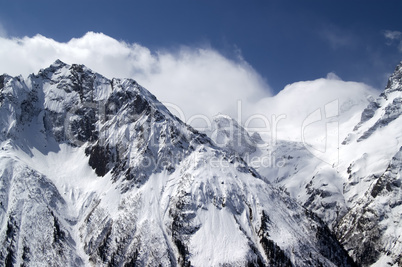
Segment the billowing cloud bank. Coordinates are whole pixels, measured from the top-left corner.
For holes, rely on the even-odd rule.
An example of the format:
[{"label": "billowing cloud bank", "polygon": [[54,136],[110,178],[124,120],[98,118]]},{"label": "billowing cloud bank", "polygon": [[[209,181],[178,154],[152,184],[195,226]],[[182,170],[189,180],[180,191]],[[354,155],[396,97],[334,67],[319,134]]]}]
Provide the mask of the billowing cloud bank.
[{"label": "billowing cloud bank", "polygon": [[17,39],[0,38],[0,73],[7,73],[14,76],[21,74],[25,76],[49,65],[57,59],[61,60],[69,64],[76,63],[84,64],[93,70],[110,78],[114,77],[127,78],[133,78],[157,96],[161,101],[174,104],[185,114],[187,119],[196,114],[211,116],[219,112],[231,113],[232,105],[235,109],[238,98],[244,101],[253,101],[270,95],[270,88],[260,75],[242,59],[232,60],[226,58],[213,49],[182,47],[173,52],[165,51],[152,52],[147,48],[138,44],[130,44],[116,40],[101,33],[88,32],[85,36],[62,43],[39,35]]},{"label": "billowing cloud bank", "polygon": [[[84,64],[93,70],[102,74],[108,78],[117,77],[123,78],[128,77],[134,79],[153,93],[177,115],[185,121],[196,126],[207,126],[206,120],[219,113],[226,113],[245,122],[253,122],[248,125],[261,126],[264,119],[270,123],[270,131],[278,131],[279,138],[300,139],[300,128],[305,118],[313,111],[334,100],[340,100],[339,106],[345,109],[349,105],[351,110],[359,110],[367,104],[366,96],[373,92],[372,88],[360,83],[344,82],[332,73],[325,78],[314,81],[296,83],[289,85],[275,97],[271,97],[271,89],[265,80],[245,61],[240,57],[236,59],[229,59],[211,48],[201,48],[181,47],[174,51],[154,51],[135,43],[131,44],[114,39],[101,33],[90,32],[80,38],[72,39],[65,43],[38,35],[33,37],[15,38],[0,37],[0,73],[7,73],[14,76],[21,74],[25,76],[49,65],[57,59],[61,60],[69,64],[75,63]],[[274,116],[281,119],[274,126]],[[351,112],[344,112],[350,116]]]}]

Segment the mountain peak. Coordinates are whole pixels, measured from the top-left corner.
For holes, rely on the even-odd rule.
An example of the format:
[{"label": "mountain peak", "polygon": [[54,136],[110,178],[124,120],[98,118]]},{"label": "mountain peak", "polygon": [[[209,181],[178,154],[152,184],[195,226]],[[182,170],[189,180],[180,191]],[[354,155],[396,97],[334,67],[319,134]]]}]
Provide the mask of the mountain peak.
[{"label": "mountain peak", "polygon": [[67,64],[60,60],[61,59],[57,59],[49,66],[54,67],[63,67],[67,65]]},{"label": "mountain peak", "polygon": [[382,97],[387,98],[388,95],[393,92],[398,91],[402,91],[402,61],[396,66],[395,70],[391,76],[389,77],[387,85],[384,91],[381,95]]},{"label": "mountain peak", "polygon": [[219,114],[214,117],[215,130],[212,135],[213,141],[220,147],[226,149],[230,151],[239,153],[240,156],[244,156],[246,154],[250,154],[256,151],[256,148],[258,144],[257,139],[252,138],[246,130],[234,119],[227,115]]},{"label": "mountain peak", "polygon": [[[365,109],[362,112],[360,122],[354,127],[353,132],[361,136],[357,139],[357,143],[368,138],[378,129],[385,127],[393,121],[397,119],[402,113],[401,107],[402,99],[402,60],[396,67],[392,75],[389,77],[387,86],[377,99],[372,97],[368,98],[369,102]],[[354,134],[349,134],[343,142],[344,145],[350,142]]]}]

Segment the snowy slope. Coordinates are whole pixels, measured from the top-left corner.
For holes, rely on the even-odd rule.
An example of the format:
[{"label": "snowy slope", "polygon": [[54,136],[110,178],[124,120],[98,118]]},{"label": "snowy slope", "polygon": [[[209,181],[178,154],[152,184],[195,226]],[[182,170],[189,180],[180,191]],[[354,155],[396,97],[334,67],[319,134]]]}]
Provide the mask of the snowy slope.
[{"label": "snowy slope", "polygon": [[130,79],[107,79],[81,65],[69,65],[58,61],[28,78],[0,76],[0,116],[1,120],[0,183],[0,264],[8,265],[130,266],[134,265],[193,266],[246,265],[347,266],[353,263],[335,237],[320,219],[299,205],[291,198],[262,179],[259,174],[231,150],[219,148],[206,136],[197,132],[173,116],[152,94]]},{"label": "snowy slope", "polygon": [[[344,157],[343,152],[340,148],[341,142],[352,131],[354,126],[359,122],[361,113],[376,91],[357,83],[334,80],[319,79],[314,81],[302,82],[289,85],[277,95],[270,99],[263,100],[267,110],[266,114],[274,114],[274,117],[264,115],[270,123],[268,129],[262,129],[261,135],[266,143],[262,144],[253,141],[249,134],[238,122],[223,115],[218,115],[215,121],[215,128],[217,129],[211,137],[217,144],[235,150],[252,167],[260,173],[264,180],[275,184],[310,210],[314,212],[332,228],[339,218],[347,212],[348,208],[343,195],[343,187],[344,179],[340,177],[338,167]],[[227,136],[223,142],[222,136]],[[233,126],[230,130],[227,125]]]},{"label": "snowy slope", "polygon": [[[306,143],[280,140],[268,141],[265,145],[255,144],[249,153],[238,152],[264,179],[276,185],[284,192],[297,199],[299,203],[320,217],[337,235],[341,243],[345,245],[350,255],[357,263],[366,266],[401,265],[401,240],[400,234],[402,230],[400,223],[402,196],[400,190],[402,123],[401,113],[402,79],[402,62],[390,78],[387,87],[378,98],[368,97],[368,103],[363,108],[363,94],[345,102],[358,103],[353,109],[342,111],[342,101],[335,119],[339,126],[339,138],[334,150],[339,156],[333,163],[314,154]],[[250,135],[237,124],[233,131],[245,135],[230,141],[226,140],[226,145],[236,152],[236,145],[230,144],[236,140],[248,139]],[[319,141],[320,137],[318,131],[311,136]],[[223,115],[220,120],[226,120]]]},{"label": "snowy slope", "polygon": [[347,172],[348,176],[344,188],[345,199],[351,209],[340,221],[335,230],[340,239],[348,249],[350,255],[365,265],[373,264],[380,266],[397,264],[401,265],[402,261],[400,256],[402,252],[401,241],[401,235],[402,227],[400,223],[402,197],[401,190],[401,171],[402,111],[401,107],[402,87],[402,62],[390,77],[386,88],[377,99],[373,100],[362,113],[361,120],[343,143],[345,151],[349,152],[343,161],[343,169],[348,163]]}]

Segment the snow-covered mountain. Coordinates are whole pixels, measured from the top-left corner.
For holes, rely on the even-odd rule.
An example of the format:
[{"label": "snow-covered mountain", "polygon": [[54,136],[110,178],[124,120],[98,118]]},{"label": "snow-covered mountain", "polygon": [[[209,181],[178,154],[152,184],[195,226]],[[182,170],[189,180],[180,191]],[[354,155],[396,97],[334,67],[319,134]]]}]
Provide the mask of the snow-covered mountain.
[{"label": "snow-covered mountain", "polygon": [[[349,266],[354,264],[335,236],[321,219],[265,179],[236,152],[239,148],[229,149],[219,147],[207,136],[196,131],[171,114],[151,93],[130,79],[108,79],[81,65],[67,65],[59,60],[49,67],[25,78],[0,75],[0,142],[0,265],[9,266],[177,266],[217,266],[221,265],[240,266],[313,266]],[[261,139],[255,134],[249,137],[256,143],[261,144]],[[222,131],[219,135],[224,144],[228,141]],[[342,242],[347,245],[353,240],[342,238]],[[257,152],[246,150],[241,153]]]},{"label": "snow-covered mountain", "polygon": [[335,229],[340,241],[344,244],[353,258],[365,265],[375,264],[381,266],[388,264],[402,266],[402,234],[402,207],[401,174],[402,162],[401,158],[402,126],[402,61],[389,79],[387,87],[380,96],[372,101],[362,113],[361,119],[344,141],[342,148],[346,153],[340,169],[345,180],[344,193],[349,209],[348,213],[339,221]]},{"label": "snow-covered mountain", "polygon": [[[295,199],[303,206],[321,218],[334,232],[357,264],[365,266],[402,266],[402,242],[401,235],[402,231],[401,218],[402,220],[401,163],[402,120],[401,116],[402,78],[402,62],[390,77],[386,88],[376,100],[373,96],[367,98],[366,108],[362,106],[363,98],[338,101],[338,109],[332,121],[337,122],[339,139],[335,146],[326,147],[338,156],[333,162],[328,162],[325,157],[312,153],[308,143],[295,141],[275,140],[264,145],[249,143],[252,147],[247,154],[242,150],[237,152],[261,175],[262,179],[275,185]],[[246,130],[237,125],[233,131],[244,136],[235,140],[251,139]],[[345,113],[341,107],[348,103],[361,103]],[[223,146],[236,151],[236,146],[232,145],[232,141],[226,140]],[[326,130],[324,138],[316,133],[315,139],[325,139],[332,133]],[[220,120],[230,120],[224,116],[218,116]],[[229,134],[226,136],[236,136],[236,134]]]}]

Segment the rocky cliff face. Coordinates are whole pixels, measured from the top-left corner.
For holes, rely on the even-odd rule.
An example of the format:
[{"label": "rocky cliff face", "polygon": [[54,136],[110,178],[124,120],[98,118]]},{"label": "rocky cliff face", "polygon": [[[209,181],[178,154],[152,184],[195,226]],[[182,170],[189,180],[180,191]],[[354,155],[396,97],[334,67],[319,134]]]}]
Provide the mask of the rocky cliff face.
[{"label": "rocky cliff face", "polygon": [[384,173],[376,179],[365,193],[350,210],[339,222],[335,230],[340,240],[356,261],[366,266],[376,263],[382,264],[401,265],[402,261],[400,254],[402,241],[400,237],[402,204],[401,179],[400,175],[402,168],[402,152],[400,149],[397,154],[392,158],[390,163]]},{"label": "rocky cliff face", "polygon": [[49,67],[26,79],[4,75],[0,76],[0,118],[1,122],[0,181],[0,264],[7,266],[67,265],[72,266],[133,266],[137,265],[188,266],[248,265],[299,266],[323,265],[328,266],[350,266],[353,262],[327,226],[317,217],[284,193],[268,183],[234,151],[217,147],[208,137],[196,131],[176,118],[148,91],[131,79],[115,79],[109,80],[81,65],[67,65],[59,60]]}]

